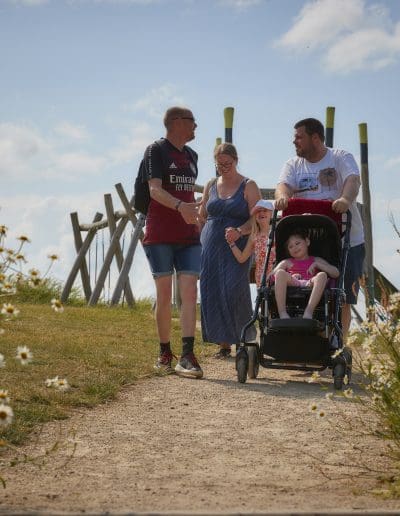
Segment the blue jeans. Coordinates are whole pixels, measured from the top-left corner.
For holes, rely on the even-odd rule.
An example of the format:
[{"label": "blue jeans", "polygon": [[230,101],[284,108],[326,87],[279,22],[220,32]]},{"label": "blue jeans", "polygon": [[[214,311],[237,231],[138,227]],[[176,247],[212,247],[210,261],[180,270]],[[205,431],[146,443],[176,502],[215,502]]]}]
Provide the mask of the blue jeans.
[{"label": "blue jeans", "polygon": [[200,270],[200,266],[201,244],[188,245],[180,244],[151,244],[143,247],[150,266],[153,278],[172,275],[175,269],[177,274],[183,274],[199,276]]}]

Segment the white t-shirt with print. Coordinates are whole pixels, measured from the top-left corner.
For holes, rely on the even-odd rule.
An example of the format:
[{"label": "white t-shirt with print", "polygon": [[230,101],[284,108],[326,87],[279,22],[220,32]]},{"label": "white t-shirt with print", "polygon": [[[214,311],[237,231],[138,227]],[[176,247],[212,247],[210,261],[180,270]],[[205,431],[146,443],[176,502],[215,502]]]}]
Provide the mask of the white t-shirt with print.
[{"label": "white t-shirt with print", "polygon": [[[331,200],[336,200],[341,196],[345,180],[352,175],[360,175],[358,167],[353,155],[343,150],[327,148],[325,156],[318,163],[312,163],[301,157],[295,157],[287,161],[284,165],[280,174],[279,183],[285,183],[293,189],[295,197],[310,199]],[[350,211],[352,215],[352,222],[350,234],[350,244],[352,247],[360,244],[364,242],[364,234],[362,220],[355,201],[350,205]]]}]

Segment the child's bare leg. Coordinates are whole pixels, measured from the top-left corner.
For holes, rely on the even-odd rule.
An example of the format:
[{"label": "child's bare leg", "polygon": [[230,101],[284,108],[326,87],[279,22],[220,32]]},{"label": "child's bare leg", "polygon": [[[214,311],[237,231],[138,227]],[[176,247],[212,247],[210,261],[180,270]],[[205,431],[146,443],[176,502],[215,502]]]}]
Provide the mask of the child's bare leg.
[{"label": "child's bare leg", "polygon": [[327,278],[328,278],[326,273],[321,271],[314,276],[311,280],[312,286],[312,291],[307,305],[302,318],[308,319],[312,319],[314,311],[320,300],[325,288],[327,282]]},{"label": "child's bare leg", "polygon": [[291,275],[282,269],[276,272],[275,277],[275,297],[279,315],[280,319],[285,319],[290,318],[289,314],[287,313],[286,300],[287,287],[291,280]]}]

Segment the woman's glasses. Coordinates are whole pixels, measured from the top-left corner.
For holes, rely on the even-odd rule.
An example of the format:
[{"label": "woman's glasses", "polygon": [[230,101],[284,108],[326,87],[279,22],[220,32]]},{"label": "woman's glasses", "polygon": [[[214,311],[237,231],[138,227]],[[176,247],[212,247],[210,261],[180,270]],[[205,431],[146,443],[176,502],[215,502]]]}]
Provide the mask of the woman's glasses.
[{"label": "woman's glasses", "polygon": [[218,162],[217,160],[216,164],[217,168],[224,169],[228,169],[232,167],[233,161],[225,162]]}]

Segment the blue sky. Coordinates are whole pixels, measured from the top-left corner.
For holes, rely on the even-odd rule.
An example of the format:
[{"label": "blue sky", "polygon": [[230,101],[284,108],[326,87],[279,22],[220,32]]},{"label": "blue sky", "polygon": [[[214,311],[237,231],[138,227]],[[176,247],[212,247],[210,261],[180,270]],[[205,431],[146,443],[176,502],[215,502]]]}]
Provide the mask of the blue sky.
[{"label": "blue sky", "polygon": [[[400,31],[400,3],[396,0],[309,0],[0,0],[0,222],[10,227],[9,247],[16,235],[27,234],[33,242],[25,249],[30,266],[46,269],[48,253],[58,253],[61,257],[52,274],[63,281],[71,267],[75,256],[69,213],[77,210],[81,222],[90,222],[96,210],[104,213],[103,194],[112,192],[115,208],[121,208],[113,185],[121,182],[130,196],[140,158],[147,144],[164,134],[161,118],[166,108],[177,103],[191,107],[198,121],[197,138],[192,145],[199,153],[199,183],[204,184],[214,173],[212,154],[216,137],[224,136],[223,110],[226,105],[235,107],[233,136],[239,152],[241,173],[256,180],[260,187],[274,187],[284,161],[294,155],[292,140],[294,122],[310,115],[325,121],[326,106],[336,106],[335,146],[346,149],[359,160],[358,123],[368,123],[370,184],[372,199],[375,265],[393,282],[400,286],[399,241],[387,217],[391,210],[400,226],[400,148],[397,142],[400,118],[399,87]],[[135,295],[153,295],[154,289],[141,249],[134,262],[131,278]],[[98,248],[102,246],[102,236],[98,237]]]}]

